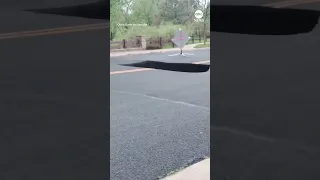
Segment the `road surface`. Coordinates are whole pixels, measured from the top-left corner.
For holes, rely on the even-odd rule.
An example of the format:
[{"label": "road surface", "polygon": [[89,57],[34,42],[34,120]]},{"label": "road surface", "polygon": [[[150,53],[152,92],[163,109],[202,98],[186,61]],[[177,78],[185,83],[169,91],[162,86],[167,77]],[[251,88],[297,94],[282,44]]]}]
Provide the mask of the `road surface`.
[{"label": "road surface", "polygon": [[[192,57],[169,57],[167,56],[176,52],[126,56],[111,58],[110,67],[110,131],[110,154],[111,176],[111,180],[128,180],[135,179],[144,180],[155,179],[165,176],[169,173],[187,165],[192,164],[206,157],[210,156],[210,112],[210,71],[199,73],[181,72],[177,72],[162,70],[149,70],[136,72],[131,70],[137,68],[122,66],[118,64],[129,64],[148,60],[175,63],[185,63],[202,62],[205,64],[210,64],[210,54],[209,50],[199,50],[192,52],[196,55]],[[121,73],[113,74],[113,72],[123,72]]]},{"label": "road surface", "polygon": [[[210,178],[222,180],[246,179],[268,179],[272,180],[293,179],[319,179],[320,175],[318,170],[320,157],[317,102],[319,97],[319,87],[317,81],[319,74],[318,52],[320,45],[320,28],[317,24],[311,32],[300,34],[293,33],[308,31],[314,22],[314,12],[296,11],[289,11],[284,9],[270,14],[264,13],[264,19],[258,24],[250,24],[258,35],[244,35],[221,32],[212,32],[211,76],[211,116],[210,129],[212,142],[211,147],[212,170]],[[207,136],[197,134],[203,126],[206,130],[206,117],[194,118],[192,113],[199,114],[200,108],[194,105],[193,110],[186,108],[177,110],[175,106],[176,100],[180,103],[200,104],[209,97],[204,91],[210,89],[206,83],[209,78],[205,73],[196,74],[169,72],[158,70],[146,70],[136,71],[115,65],[111,62],[111,71],[125,73],[114,73],[111,77],[111,175],[112,179],[152,179],[183,166],[191,158],[202,158],[206,151],[206,146],[200,146]],[[212,3],[223,5],[255,5],[284,8],[311,9],[316,10],[320,8],[317,2],[303,1],[271,5],[271,2],[252,2],[216,1]],[[115,59],[120,64],[148,60],[174,61],[170,59],[163,59],[153,55],[142,55],[125,58]],[[234,19],[233,23],[239,23],[231,31],[244,31],[246,22],[239,22]],[[255,22],[260,17],[255,14],[244,15],[246,18],[255,17]],[[249,7],[246,9],[259,13],[260,9]],[[295,20],[291,23],[281,22],[283,19]],[[272,21],[266,21],[266,15],[270,15]],[[249,20],[238,15],[238,19]],[[269,33],[274,35],[260,35]],[[177,120],[177,116],[184,120]],[[184,122],[188,124],[179,124]]]},{"label": "road surface", "polygon": [[[20,10],[26,7],[19,3],[10,5],[8,1],[0,3],[0,79],[0,98],[1,102],[0,115],[1,142],[0,159],[1,170],[0,179],[6,180],[21,179],[28,179],[37,180],[50,179],[69,180],[108,179],[109,175],[108,171],[109,161],[108,153],[109,149],[108,139],[108,116],[109,101],[107,93],[109,89],[106,79],[109,75],[107,70],[108,64],[106,60],[109,56],[106,29],[97,29],[85,32],[84,28],[74,27],[62,29],[66,26],[71,26],[101,23],[105,21],[52,15],[35,14],[31,12],[27,12]],[[31,5],[40,4],[30,1],[24,4],[31,8],[36,8]],[[50,30],[43,30],[50,27]]]},{"label": "road surface", "polygon": [[[320,165],[319,100],[319,90],[320,65],[319,61],[320,35],[320,25],[318,24],[311,32],[289,35],[256,35],[234,34],[219,32],[212,32],[211,47],[212,51],[211,58],[211,133],[211,168],[211,178],[218,180],[255,180],[259,179],[274,180],[282,180],[286,179],[295,180],[303,179],[307,180],[320,179],[319,169]],[[281,25],[287,22],[273,23],[280,21],[276,17],[270,21],[261,22],[259,26],[270,25],[264,30],[278,28],[278,33],[288,31],[303,29],[314,17],[307,12],[293,11],[287,18],[296,18],[289,30]],[[320,10],[320,2],[303,4],[293,6],[289,8]],[[259,25],[251,23],[251,28]],[[247,1],[246,5],[255,5]],[[255,19],[260,17],[256,14]],[[288,12],[283,10],[282,14]],[[294,16],[295,12],[299,16]],[[256,9],[256,13],[260,11]]]}]

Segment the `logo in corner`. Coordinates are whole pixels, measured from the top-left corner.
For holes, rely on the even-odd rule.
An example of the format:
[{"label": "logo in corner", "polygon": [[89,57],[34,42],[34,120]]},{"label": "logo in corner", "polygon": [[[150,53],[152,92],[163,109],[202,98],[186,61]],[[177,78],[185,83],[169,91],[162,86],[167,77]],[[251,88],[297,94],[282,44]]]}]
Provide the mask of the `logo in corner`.
[{"label": "logo in corner", "polygon": [[201,19],[203,16],[203,12],[201,10],[197,10],[194,14],[197,19]]}]

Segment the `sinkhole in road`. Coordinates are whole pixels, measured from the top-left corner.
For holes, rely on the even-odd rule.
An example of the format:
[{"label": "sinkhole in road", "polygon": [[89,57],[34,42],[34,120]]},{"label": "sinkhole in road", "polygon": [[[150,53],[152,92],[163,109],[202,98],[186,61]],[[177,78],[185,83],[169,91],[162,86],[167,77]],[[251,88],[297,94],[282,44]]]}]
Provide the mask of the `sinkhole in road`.
[{"label": "sinkhole in road", "polygon": [[201,64],[183,63],[171,63],[156,61],[151,61],[147,60],[147,61],[138,62],[138,63],[125,64],[121,64],[122,66],[126,66],[144,68],[149,68],[163,70],[171,71],[184,72],[197,73],[206,72],[210,69],[210,65],[205,64]]}]

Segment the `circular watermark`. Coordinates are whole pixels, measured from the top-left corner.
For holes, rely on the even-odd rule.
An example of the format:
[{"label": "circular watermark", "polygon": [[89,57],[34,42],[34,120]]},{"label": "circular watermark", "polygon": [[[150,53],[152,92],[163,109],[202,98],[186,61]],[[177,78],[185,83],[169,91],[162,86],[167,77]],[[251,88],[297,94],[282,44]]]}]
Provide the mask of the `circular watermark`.
[{"label": "circular watermark", "polygon": [[201,10],[197,10],[194,14],[197,19],[199,19],[203,17],[203,12]]}]

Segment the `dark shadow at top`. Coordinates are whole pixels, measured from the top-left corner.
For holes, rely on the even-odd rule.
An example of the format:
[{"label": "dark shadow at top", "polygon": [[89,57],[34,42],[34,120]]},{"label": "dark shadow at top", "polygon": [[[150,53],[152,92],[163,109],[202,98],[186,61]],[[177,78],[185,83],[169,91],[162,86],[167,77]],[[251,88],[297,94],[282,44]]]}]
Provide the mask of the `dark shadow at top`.
[{"label": "dark shadow at top", "polygon": [[81,5],[72,6],[55,8],[41,9],[30,9],[25,11],[28,11],[35,12],[35,13],[52,14],[67,16],[73,16],[86,18],[93,19],[101,19],[110,20],[110,5],[109,1],[97,1],[99,2],[85,4]]},{"label": "dark shadow at top", "polygon": [[318,11],[310,10],[286,9],[280,9],[267,7],[257,6],[234,6],[212,5],[211,8],[211,31],[219,32],[236,33],[244,34],[267,35],[286,35],[310,32],[317,24],[320,13]]},{"label": "dark shadow at top", "polygon": [[[310,10],[286,9],[281,9],[259,6],[241,6],[219,5],[211,5],[211,31],[220,32],[262,35],[286,35],[311,32],[317,24],[320,13],[318,11]],[[25,10],[37,13],[52,14],[68,16],[73,16],[86,18],[110,20],[110,5],[109,1],[98,1],[98,2],[81,5],[57,8]]]}]

